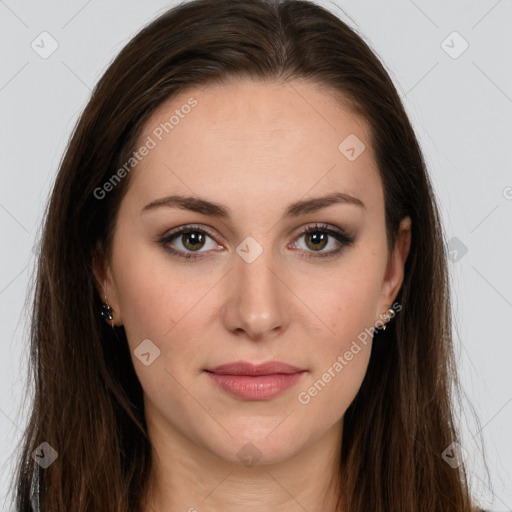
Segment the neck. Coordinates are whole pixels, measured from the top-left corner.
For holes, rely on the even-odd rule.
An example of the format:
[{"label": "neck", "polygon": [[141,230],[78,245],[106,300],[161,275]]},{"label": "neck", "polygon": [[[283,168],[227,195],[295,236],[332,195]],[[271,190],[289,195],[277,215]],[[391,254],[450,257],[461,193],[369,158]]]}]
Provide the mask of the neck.
[{"label": "neck", "polygon": [[270,464],[242,465],[226,460],[196,444],[166,423],[155,421],[147,425],[153,449],[152,466],[144,512],[212,512],[221,510],[225,512],[239,512],[242,505],[245,512],[266,512],[270,510],[280,512],[337,512],[336,503],[338,498],[342,425],[342,420],[330,428],[323,436],[289,459]]}]

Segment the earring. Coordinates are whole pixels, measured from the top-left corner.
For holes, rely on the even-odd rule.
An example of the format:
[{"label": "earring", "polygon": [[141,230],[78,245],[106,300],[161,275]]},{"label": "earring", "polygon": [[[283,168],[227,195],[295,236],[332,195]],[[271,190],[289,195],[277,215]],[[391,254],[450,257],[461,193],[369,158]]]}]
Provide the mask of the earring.
[{"label": "earring", "polygon": [[105,303],[102,304],[102,308],[100,313],[101,315],[109,325],[113,328],[115,327],[113,320],[113,309],[108,305],[105,290],[105,286],[104,284],[104,289]]},{"label": "earring", "polygon": [[382,330],[386,330],[387,324],[391,319],[394,316],[395,312],[391,307],[384,316],[389,318],[385,324],[383,324],[382,329]]}]

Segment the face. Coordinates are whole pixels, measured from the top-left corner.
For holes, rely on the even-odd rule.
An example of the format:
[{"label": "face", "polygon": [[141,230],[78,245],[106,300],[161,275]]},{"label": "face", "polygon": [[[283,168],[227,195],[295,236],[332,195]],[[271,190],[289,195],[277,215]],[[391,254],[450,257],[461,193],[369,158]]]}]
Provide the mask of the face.
[{"label": "face", "polygon": [[[118,212],[111,262],[95,262],[95,273],[102,298],[104,282],[116,325],[124,324],[136,372],[143,388],[147,423],[211,456],[239,463],[246,454],[262,463],[279,462],[294,456],[342,425],[343,415],[358,391],[366,371],[373,342],[367,330],[382,323],[401,286],[410,238],[410,220],[405,218],[395,251],[388,259],[385,225],[384,197],[365,122],[313,83],[298,81],[283,84],[249,81],[191,89],[160,106],[146,125],[138,145],[150,148],[131,172],[130,185]],[[251,366],[271,362],[258,377],[250,372]],[[223,364],[249,362],[237,368],[217,369]]]}]

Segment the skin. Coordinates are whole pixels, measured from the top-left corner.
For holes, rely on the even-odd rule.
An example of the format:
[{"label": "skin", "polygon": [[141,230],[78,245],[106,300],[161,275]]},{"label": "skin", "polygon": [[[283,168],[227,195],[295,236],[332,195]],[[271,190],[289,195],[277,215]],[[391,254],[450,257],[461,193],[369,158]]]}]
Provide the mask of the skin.
[{"label": "skin", "polygon": [[[296,80],[285,84],[247,81],[190,89],[160,106],[147,123],[139,143],[193,96],[199,103],[132,171],[130,186],[118,212],[111,262],[101,256],[101,246],[94,264],[98,289],[113,309],[115,325],[124,325],[137,374],[144,391],[145,413],[154,454],[148,512],[211,511],[311,511],[333,510],[344,414],[357,393],[367,369],[372,343],[371,339],[306,405],[299,402],[298,394],[312,387],[365,329],[375,325],[394,302],[403,280],[403,269],[410,247],[411,223],[408,217],[403,220],[395,249],[388,259],[385,225],[384,198],[366,123],[314,83]],[[230,396],[210,381],[204,369],[240,359],[257,363],[272,360],[283,361],[306,370],[297,384],[270,400],[249,401]],[[226,220],[169,206],[141,212],[145,204],[172,194],[196,196],[225,205],[233,214]],[[342,202],[296,218],[281,219],[281,214],[291,202],[329,194],[336,190],[360,199],[366,207]],[[212,230],[194,250],[196,241],[179,234],[168,246],[203,257],[194,261],[172,256],[157,239],[177,227],[193,223]],[[333,257],[320,258],[340,245],[331,234],[326,245],[298,232],[318,222],[344,229],[356,239]],[[355,134],[367,148],[352,162],[337,147],[349,134]],[[250,235],[264,250],[251,264],[238,255],[235,249]],[[160,350],[160,355],[147,367],[132,352],[147,338]],[[256,461],[255,465],[244,464],[236,453],[249,443]]]}]

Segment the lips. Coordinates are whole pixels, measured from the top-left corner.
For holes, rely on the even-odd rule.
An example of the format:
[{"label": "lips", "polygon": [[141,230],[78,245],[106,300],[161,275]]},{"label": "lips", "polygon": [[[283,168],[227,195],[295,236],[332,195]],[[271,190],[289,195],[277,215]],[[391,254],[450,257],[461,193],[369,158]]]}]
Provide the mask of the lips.
[{"label": "lips", "polygon": [[278,395],[298,382],[307,371],[297,367],[281,362],[273,361],[257,365],[247,362],[239,361],[232,363],[224,364],[205,371],[213,383],[232,396],[246,400],[268,400]]},{"label": "lips", "polygon": [[282,362],[272,361],[257,365],[255,365],[249,362],[239,361],[218,366],[212,369],[206,370],[218,374],[240,375],[253,376],[279,374],[292,374],[304,371],[306,371],[302,369]]}]

